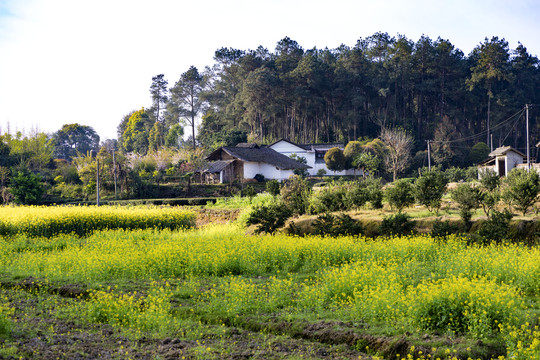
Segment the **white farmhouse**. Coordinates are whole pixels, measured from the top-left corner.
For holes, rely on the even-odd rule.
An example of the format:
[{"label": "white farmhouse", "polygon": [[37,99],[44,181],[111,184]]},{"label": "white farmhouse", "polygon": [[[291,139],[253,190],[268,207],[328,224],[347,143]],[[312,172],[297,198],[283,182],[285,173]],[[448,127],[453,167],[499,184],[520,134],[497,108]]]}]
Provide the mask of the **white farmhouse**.
[{"label": "white farmhouse", "polygon": [[[320,169],[324,169],[328,175],[334,175],[333,171],[329,170],[325,164],[324,157],[327,151],[332,148],[337,147],[343,150],[345,146],[341,143],[317,144],[297,144],[285,139],[281,139],[267,146],[268,147],[288,157],[294,154],[301,157],[305,158],[309,167],[308,172],[312,176],[316,175]],[[355,175],[353,170],[335,171],[335,175]]]},{"label": "white farmhouse", "polygon": [[245,179],[253,179],[258,174],[262,175],[266,179],[286,180],[293,174],[295,169],[305,170],[311,167],[294,160],[268,147],[260,147],[255,144],[239,144],[234,147],[226,146],[212,152],[206,159],[210,161],[209,166],[199,171],[202,182],[211,183],[222,183]]}]

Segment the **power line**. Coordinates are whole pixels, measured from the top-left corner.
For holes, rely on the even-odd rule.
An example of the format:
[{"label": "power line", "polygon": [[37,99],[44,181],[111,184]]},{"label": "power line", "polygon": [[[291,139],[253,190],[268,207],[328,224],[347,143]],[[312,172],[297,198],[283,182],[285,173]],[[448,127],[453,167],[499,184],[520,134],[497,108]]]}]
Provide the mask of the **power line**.
[{"label": "power line", "polygon": [[[477,134],[472,135],[465,137],[457,139],[449,140],[442,140],[436,141],[434,140],[430,140],[431,143],[446,143],[444,144],[459,142],[472,140],[476,138],[484,136],[488,133],[486,129]],[[517,116],[519,121],[519,116],[521,116],[525,110],[523,108],[508,118],[501,122],[491,128],[491,132],[500,128],[504,126],[511,121],[513,121],[516,116]]]}]

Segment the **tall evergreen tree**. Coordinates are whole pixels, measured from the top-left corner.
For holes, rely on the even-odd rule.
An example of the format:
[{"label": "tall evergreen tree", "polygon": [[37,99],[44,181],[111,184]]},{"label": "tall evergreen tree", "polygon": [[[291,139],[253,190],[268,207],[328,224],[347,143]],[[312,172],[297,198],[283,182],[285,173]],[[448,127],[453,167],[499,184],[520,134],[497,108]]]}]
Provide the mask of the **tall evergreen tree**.
[{"label": "tall evergreen tree", "polygon": [[192,66],[184,73],[183,73],[178,81],[170,90],[171,94],[170,111],[185,120],[192,129],[192,139],[193,149],[196,149],[196,140],[195,136],[196,118],[200,113],[203,103],[200,96],[203,86],[203,76],[198,71],[196,67]]}]

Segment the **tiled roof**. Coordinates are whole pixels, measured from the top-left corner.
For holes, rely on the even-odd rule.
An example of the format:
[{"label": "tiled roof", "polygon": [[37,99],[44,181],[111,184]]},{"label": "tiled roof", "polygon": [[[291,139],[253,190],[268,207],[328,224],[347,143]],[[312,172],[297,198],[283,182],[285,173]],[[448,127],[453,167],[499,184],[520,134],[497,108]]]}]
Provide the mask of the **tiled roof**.
[{"label": "tiled roof", "polygon": [[260,162],[269,164],[283,170],[296,169],[305,169],[310,168],[310,166],[303,164],[277,152],[270,148],[257,148],[235,147],[223,147],[210,154],[207,158],[209,160],[221,160],[220,152],[223,151],[237,159],[248,162]]},{"label": "tiled roof", "polygon": [[490,153],[489,156],[494,156],[505,155],[507,152],[512,151],[520,155],[525,157],[526,155],[515,149],[510,146],[504,146],[506,147],[501,147],[497,148]]}]

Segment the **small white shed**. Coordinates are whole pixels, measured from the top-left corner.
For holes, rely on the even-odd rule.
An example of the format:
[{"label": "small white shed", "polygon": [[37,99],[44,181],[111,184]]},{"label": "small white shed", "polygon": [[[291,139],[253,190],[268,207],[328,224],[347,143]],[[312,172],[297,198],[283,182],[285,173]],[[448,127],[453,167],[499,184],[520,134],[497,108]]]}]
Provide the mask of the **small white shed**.
[{"label": "small white shed", "polygon": [[500,147],[496,149],[489,154],[490,158],[478,164],[479,174],[480,177],[482,171],[486,169],[491,169],[496,172],[499,176],[503,177],[507,175],[512,169],[526,162],[526,155],[515,149],[510,146]]}]

